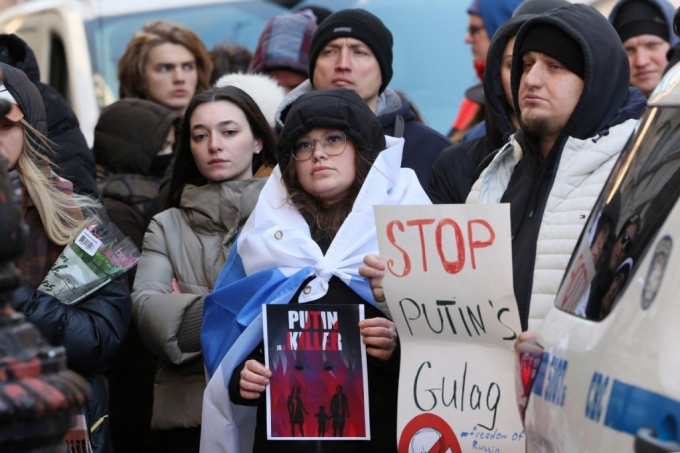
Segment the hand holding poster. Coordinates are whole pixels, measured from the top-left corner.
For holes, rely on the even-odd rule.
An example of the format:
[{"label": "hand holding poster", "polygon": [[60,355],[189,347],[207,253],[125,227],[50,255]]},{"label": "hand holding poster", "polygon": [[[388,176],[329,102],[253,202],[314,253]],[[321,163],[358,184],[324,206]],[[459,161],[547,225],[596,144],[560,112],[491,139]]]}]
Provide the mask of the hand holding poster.
[{"label": "hand holding poster", "polygon": [[359,322],[364,319],[363,305],[263,304],[265,364],[273,373],[266,391],[268,440],[370,440],[366,351],[360,335]]},{"label": "hand holding poster", "polygon": [[514,366],[514,342],[521,329],[513,289],[509,205],[436,205],[432,206],[378,206],[374,207],[381,257],[386,264],[383,286],[386,299],[399,333],[401,346],[398,423],[399,453],[430,451],[437,445],[438,451],[451,453],[481,451],[504,453],[525,451],[524,435],[515,399]]}]

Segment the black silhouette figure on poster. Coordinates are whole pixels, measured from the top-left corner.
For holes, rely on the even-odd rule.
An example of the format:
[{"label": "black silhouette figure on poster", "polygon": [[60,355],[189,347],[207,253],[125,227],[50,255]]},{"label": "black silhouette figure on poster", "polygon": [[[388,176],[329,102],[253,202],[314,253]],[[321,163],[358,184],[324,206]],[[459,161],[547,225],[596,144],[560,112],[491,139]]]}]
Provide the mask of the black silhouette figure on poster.
[{"label": "black silhouette figure on poster", "polygon": [[345,419],[350,417],[347,396],[343,393],[343,389],[341,385],[337,385],[336,389],[337,391],[332,397],[330,409],[333,419],[333,436],[342,438],[345,424]]},{"label": "black silhouette figure on poster", "polygon": [[333,415],[325,414],[325,406],[319,406],[319,412],[315,416],[318,420],[318,432],[317,430],[318,437],[325,437],[326,429],[326,420],[331,419]]},{"label": "black silhouette figure on poster", "polygon": [[300,394],[301,394],[301,386],[295,386],[288,398],[287,404],[291,426],[291,436],[295,438],[295,426],[299,424],[299,429],[300,437],[304,437],[304,414],[310,415],[303,404]]}]

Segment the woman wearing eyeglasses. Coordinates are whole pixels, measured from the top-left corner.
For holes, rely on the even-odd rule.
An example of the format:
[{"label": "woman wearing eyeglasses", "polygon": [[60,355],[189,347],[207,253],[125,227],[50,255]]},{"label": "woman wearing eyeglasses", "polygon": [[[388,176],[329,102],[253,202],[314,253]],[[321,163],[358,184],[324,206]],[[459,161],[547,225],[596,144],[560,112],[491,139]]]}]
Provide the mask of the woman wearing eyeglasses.
[{"label": "woman wearing eyeglasses", "polygon": [[[311,92],[300,97],[288,113],[277,147],[279,165],[269,180],[218,281],[217,290],[206,299],[203,330],[201,338],[209,374],[213,374],[204,401],[202,449],[209,451],[225,451],[233,440],[229,417],[232,406],[226,400],[227,395],[233,404],[258,407],[253,452],[396,452],[396,408],[400,352],[394,323],[388,318],[385,306],[374,302],[367,280],[357,274],[366,253],[378,249],[373,214],[373,204],[430,204],[412,169],[399,169],[404,140],[383,136],[379,121],[363,100],[353,90],[331,89]],[[305,303],[321,304],[363,304],[366,319],[360,323],[362,340],[367,345],[370,441],[332,440],[267,441],[265,391],[272,373],[264,365],[262,336],[238,338],[237,346],[231,347],[239,336],[226,334],[246,321],[261,325],[261,304],[266,303]],[[307,435],[315,436],[317,423],[313,414],[305,418]],[[345,437],[353,414],[350,409],[342,420]],[[224,313],[228,311],[239,312],[231,321]],[[339,431],[341,422],[327,424]],[[235,280],[236,276],[245,272],[246,278]],[[229,395],[220,394],[226,387]]]}]

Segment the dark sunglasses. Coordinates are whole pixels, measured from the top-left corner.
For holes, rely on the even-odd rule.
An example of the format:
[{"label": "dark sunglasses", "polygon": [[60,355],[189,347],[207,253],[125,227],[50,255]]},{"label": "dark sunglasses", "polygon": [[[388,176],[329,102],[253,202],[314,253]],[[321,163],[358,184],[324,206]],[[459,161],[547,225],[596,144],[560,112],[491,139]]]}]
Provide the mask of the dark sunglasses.
[{"label": "dark sunglasses", "polygon": [[469,25],[467,29],[467,32],[472,36],[479,32],[484,28],[483,26],[473,25]]}]

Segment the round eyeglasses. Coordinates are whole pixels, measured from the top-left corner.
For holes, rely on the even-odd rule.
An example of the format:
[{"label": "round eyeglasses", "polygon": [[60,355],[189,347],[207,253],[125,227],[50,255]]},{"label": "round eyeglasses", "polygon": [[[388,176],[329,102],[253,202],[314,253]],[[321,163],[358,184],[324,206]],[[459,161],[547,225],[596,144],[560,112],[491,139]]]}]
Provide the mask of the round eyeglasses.
[{"label": "round eyeglasses", "polygon": [[334,130],[324,133],[319,139],[314,139],[310,137],[301,137],[295,144],[293,148],[293,156],[295,160],[304,161],[311,159],[318,141],[322,148],[328,156],[335,156],[343,153],[346,147],[347,139],[344,133],[338,130]]}]

